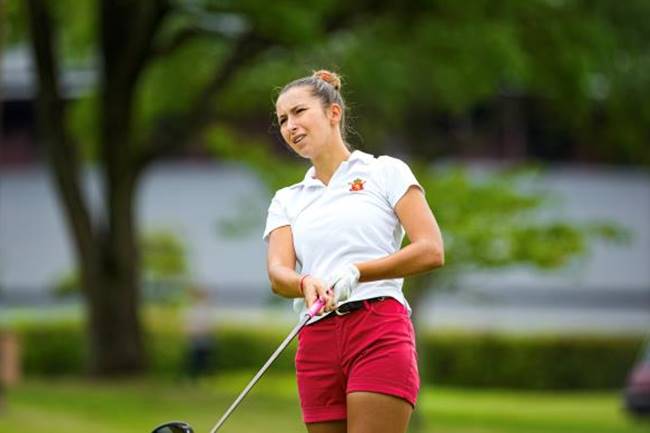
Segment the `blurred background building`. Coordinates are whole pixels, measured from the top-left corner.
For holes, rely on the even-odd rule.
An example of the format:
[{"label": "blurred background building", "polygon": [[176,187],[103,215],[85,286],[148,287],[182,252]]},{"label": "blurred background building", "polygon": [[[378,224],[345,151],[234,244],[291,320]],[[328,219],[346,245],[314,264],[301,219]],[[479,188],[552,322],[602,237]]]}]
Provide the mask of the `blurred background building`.
[{"label": "blurred background building", "polygon": [[[615,222],[630,232],[630,242],[625,245],[598,245],[587,255],[561,271],[545,272],[522,268],[466,273],[456,282],[455,289],[430,293],[422,313],[429,326],[514,332],[567,332],[640,334],[650,330],[650,174],[645,170],[593,161],[593,155],[567,138],[540,127],[525,96],[504,94],[498,105],[478,107],[465,120],[474,124],[488,123],[491,116],[501,115],[513,125],[495,134],[489,133],[469,147],[451,143],[437,163],[460,163],[476,173],[493,170],[498,161],[533,160],[549,164],[539,178],[539,186],[557,196],[559,205],[547,212],[577,222],[597,219]],[[244,166],[188,151],[152,167],[138,192],[138,218],[143,229],[164,230],[175,234],[186,246],[189,280],[207,289],[223,317],[233,317],[246,313],[246,318],[271,309],[288,320],[294,320],[288,304],[273,299],[265,274],[265,246],[261,235],[271,192]],[[0,156],[0,313],[27,306],[47,307],[53,311],[80,302],[76,299],[61,300],[52,293],[56,282],[74,270],[74,257],[44,157],[44,151],[36,138],[34,71],[26,49],[9,49],[2,58],[1,69],[2,126]],[[72,100],[94,83],[93,67],[65,70],[65,95]],[[434,133],[446,135],[452,141],[466,126],[441,115],[433,117]],[[84,186],[91,203],[100,206],[97,172],[90,164],[84,171]],[[234,234],[227,229],[228,222],[236,220],[246,229]],[[395,154],[408,158],[408,150],[401,147],[397,136],[393,146]],[[261,121],[252,126],[263,131],[268,127]],[[526,121],[516,120],[526,112]]]}]

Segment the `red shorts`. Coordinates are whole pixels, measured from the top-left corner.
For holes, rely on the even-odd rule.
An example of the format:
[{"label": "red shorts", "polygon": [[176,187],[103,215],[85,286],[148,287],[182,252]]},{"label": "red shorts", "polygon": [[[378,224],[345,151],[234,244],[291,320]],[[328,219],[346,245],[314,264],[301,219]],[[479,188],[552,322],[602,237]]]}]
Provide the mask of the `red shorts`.
[{"label": "red shorts", "polygon": [[347,418],[346,395],[356,391],[374,392],[400,397],[415,407],[419,386],[414,330],[406,309],[398,300],[388,298],[375,302],[365,302],[362,308],[343,316],[333,315],[304,328],[299,335],[296,362],[297,381],[304,423],[343,420]]}]

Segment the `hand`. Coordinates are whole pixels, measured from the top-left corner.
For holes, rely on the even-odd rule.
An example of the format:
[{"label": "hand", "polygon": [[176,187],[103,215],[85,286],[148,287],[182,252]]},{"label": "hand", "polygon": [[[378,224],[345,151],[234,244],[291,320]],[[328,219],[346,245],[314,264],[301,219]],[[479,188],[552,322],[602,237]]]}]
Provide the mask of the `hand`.
[{"label": "hand", "polygon": [[359,284],[360,272],[356,266],[352,264],[348,264],[338,269],[328,281],[328,287],[332,288],[335,307],[349,298],[352,292]]},{"label": "hand", "polygon": [[329,288],[330,287],[323,280],[309,275],[304,278],[302,283],[303,287],[303,293],[306,306],[308,310],[319,298],[325,300],[325,305],[316,315],[320,315],[326,312],[331,311],[336,308],[333,293]]}]

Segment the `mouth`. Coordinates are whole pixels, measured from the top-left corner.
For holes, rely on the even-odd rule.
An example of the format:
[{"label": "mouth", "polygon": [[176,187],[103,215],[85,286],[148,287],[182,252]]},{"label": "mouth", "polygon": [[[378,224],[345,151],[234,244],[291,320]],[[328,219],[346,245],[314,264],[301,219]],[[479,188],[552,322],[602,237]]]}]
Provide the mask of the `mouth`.
[{"label": "mouth", "polygon": [[303,140],[306,135],[305,134],[301,134],[293,138],[292,142],[293,144],[297,144],[301,142]]}]

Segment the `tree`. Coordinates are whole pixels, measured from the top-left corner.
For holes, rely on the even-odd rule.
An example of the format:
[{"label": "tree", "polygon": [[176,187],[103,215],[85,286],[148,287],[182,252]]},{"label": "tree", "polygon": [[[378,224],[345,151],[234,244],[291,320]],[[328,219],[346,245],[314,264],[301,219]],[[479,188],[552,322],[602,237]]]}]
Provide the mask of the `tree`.
[{"label": "tree", "polygon": [[[440,140],[421,131],[429,129],[433,116],[424,116],[422,122],[411,122],[414,112],[443,113],[455,119],[468,119],[467,111],[513,89],[522,94],[531,93],[557,109],[557,118],[563,119],[562,113],[584,113],[571,123],[576,134],[586,131],[588,115],[595,110],[581,91],[587,72],[600,69],[616,41],[636,41],[638,53],[646,46],[634,31],[626,40],[623,26],[611,18],[621,11],[601,6],[592,12],[583,2],[563,2],[502,0],[498,2],[479,1],[461,5],[453,0],[415,1],[393,6],[387,1],[309,1],[297,3],[285,0],[261,4],[254,0],[223,2],[212,0],[101,0],[80,2],[71,0],[26,0],[24,10],[38,72],[40,117],[54,179],[69,223],[88,306],[93,370],[99,374],[138,372],[145,366],[138,310],[139,253],[133,216],[135,191],[142,174],[156,160],[201,145],[209,128],[213,140],[215,120],[244,127],[268,122],[269,89],[313,66],[341,67],[355,85],[354,102],[364,110],[357,123],[371,150],[385,149],[405,141],[415,154],[439,155]],[[70,64],[93,60],[99,76],[96,89],[73,103],[61,93],[61,71]],[[103,171],[104,204],[100,214],[91,213],[79,185],[79,169],[83,156],[95,161]],[[645,10],[639,0],[622,15]],[[631,75],[637,88],[643,88],[643,74]],[[14,1],[10,6],[11,17],[21,4]],[[646,133],[637,127],[633,142]],[[542,48],[549,48],[549,55],[537,55]],[[644,21],[636,18],[634,29],[640,28]],[[266,138],[259,148],[269,146]],[[475,140],[464,140],[467,147]]]},{"label": "tree", "polygon": [[[42,131],[54,180],[76,251],[84,294],[87,300],[91,350],[91,371],[100,375],[139,373],[145,366],[141,327],[138,311],[140,300],[138,288],[140,261],[134,212],[134,194],[142,174],[153,162],[165,156],[179,152],[196,141],[218,113],[215,98],[244,70],[262,55],[280,47],[309,43],[353,23],[355,17],[381,7],[381,3],[361,1],[337,5],[329,2],[307,2],[296,6],[289,2],[275,2],[263,5],[251,0],[225,6],[215,1],[128,0],[99,0],[94,2],[27,0],[25,10],[38,76],[38,104]],[[84,56],[96,58],[98,74],[97,91],[74,106],[66,103],[61,80],[62,64]],[[84,153],[102,167],[104,206],[98,216],[91,213],[79,184],[79,169]],[[166,89],[157,88],[175,69],[195,72],[193,79]]]},{"label": "tree", "polygon": [[[642,101],[650,96],[650,84],[645,73],[650,39],[646,23],[650,14],[650,3],[646,1],[612,2],[608,0],[585,1],[510,0],[459,2],[451,0],[401,2],[399,9],[374,16],[352,31],[339,32],[321,44],[299,47],[287,55],[292,64],[309,66],[332,65],[343,73],[345,95],[350,96],[354,128],[361,134],[351,136],[355,144],[392,153],[403,151],[433,160],[442,156],[504,156],[520,159],[528,155],[547,161],[558,159],[623,164],[648,164],[650,154],[647,150],[649,114]],[[261,63],[228,89],[222,100],[222,111],[227,119],[250,126],[252,117],[268,123],[268,88],[283,82],[283,57]]]},{"label": "tree", "polygon": [[549,192],[537,189],[523,189],[538,173],[531,168],[509,169],[497,171],[481,179],[473,179],[467,171],[459,167],[431,169],[421,165],[416,168],[416,175],[427,192],[428,201],[444,231],[446,254],[449,258],[444,268],[437,272],[417,276],[408,280],[406,290],[416,309],[428,289],[452,286],[461,272],[525,266],[533,270],[550,270],[560,268],[588,252],[593,244],[598,241],[623,242],[626,238],[626,230],[613,223],[599,220],[574,222],[563,219],[550,219],[540,215],[551,207]]},{"label": "tree", "polygon": [[[142,256],[141,273],[143,277],[142,282],[145,288],[144,298],[150,300],[158,302],[176,303],[182,300],[189,283],[187,272],[188,268],[186,257],[186,248],[182,241],[172,232],[164,230],[156,230],[146,233],[140,240],[138,246]],[[81,284],[78,270],[63,274],[55,283],[51,289],[55,296],[63,297],[71,295],[79,295],[81,291]]]}]

